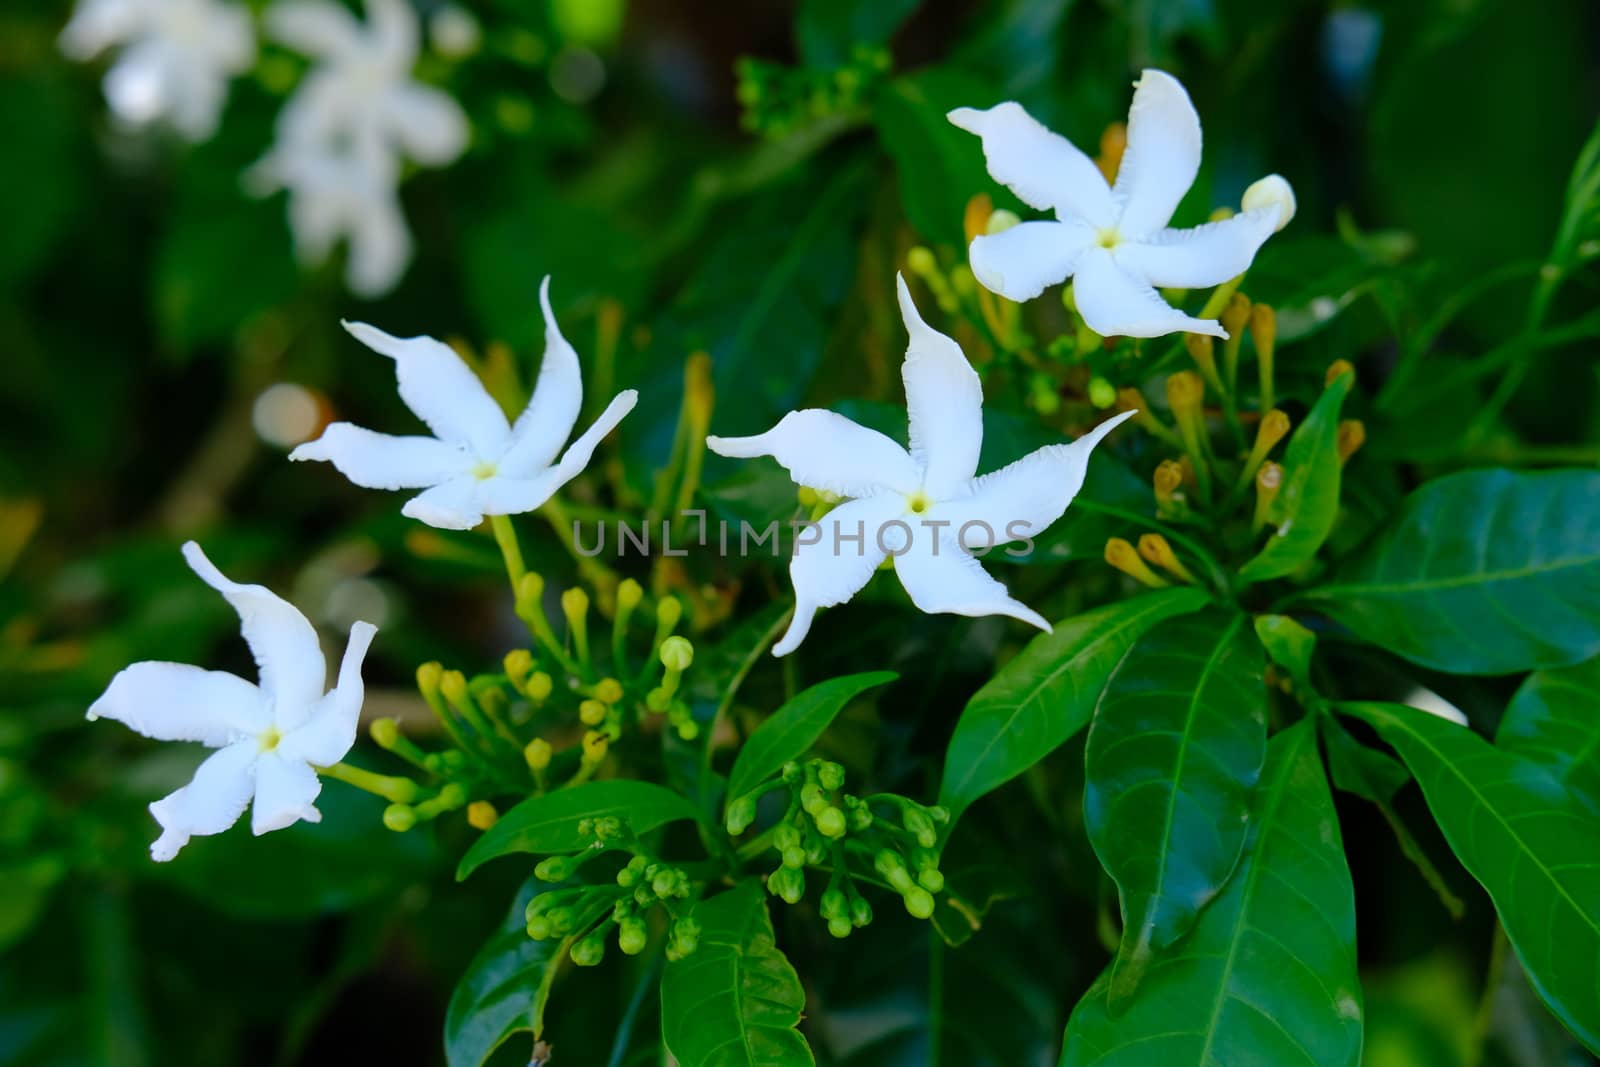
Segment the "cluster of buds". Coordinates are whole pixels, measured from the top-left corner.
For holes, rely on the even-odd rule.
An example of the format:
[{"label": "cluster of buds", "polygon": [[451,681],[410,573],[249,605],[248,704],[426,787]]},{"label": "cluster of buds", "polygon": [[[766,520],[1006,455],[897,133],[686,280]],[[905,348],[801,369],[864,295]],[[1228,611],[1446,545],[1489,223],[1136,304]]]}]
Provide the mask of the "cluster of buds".
[{"label": "cluster of buds", "polygon": [[866,105],[891,68],[891,55],[884,49],[857,44],[846,63],[832,70],[787,66],[744,56],[736,64],[737,98],[743,109],[740,122],[747,131],[772,139],[788,136],[808,123],[829,116],[856,112]]},{"label": "cluster of buds", "polygon": [[632,853],[628,863],[618,870],[613,883],[589,883],[544,891],[530,901],[526,914],[528,935],[535,940],[565,938],[570,957],[578,966],[592,966],[601,962],[614,926],[618,947],[626,956],[642,953],[648,941],[647,915],[652,908],[661,907],[670,918],[666,955],[674,961],[690,954],[698,947],[699,925],[686,911],[695,887],[686,871],[648,856],[622,821],[613,817],[581,820],[577,829],[592,842],[580,851],[546,857],[535,868],[536,877],[549,884],[570,882],[588,862],[603,854],[621,849]]},{"label": "cluster of buds", "polygon": [[767,877],[768,892],[793,905],[805,896],[807,868],[828,873],[827,886],[819,903],[831,934],[841,938],[872,921],[872,909],[855,884],[863,876],[899,894],[909,914],[927,919],[934,913],[934,896],[945,888],[938,866],[939,824],[949,821],[946,809],[924,806],[896,794],[880,794],[864,798],[844,792],[845,772],[841,766],[823,759],[786,763],[780,777],[729,803],[725,826],[732,836],[743,834],[757,819],[759,798],[770,791],[787,790],[790,800],[780,820],[765,832],[764,842],[778,854],[779,864]]}]

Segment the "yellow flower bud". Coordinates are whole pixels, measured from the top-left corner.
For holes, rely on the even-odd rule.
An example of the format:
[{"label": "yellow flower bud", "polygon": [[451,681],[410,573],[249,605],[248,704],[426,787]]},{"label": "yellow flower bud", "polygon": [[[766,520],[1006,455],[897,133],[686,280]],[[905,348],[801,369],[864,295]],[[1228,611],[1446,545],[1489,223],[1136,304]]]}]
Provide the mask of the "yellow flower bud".
[{"label": "yellow flower bud", "polygon": [[1239,337],[1248,326],[1251,314],[1251,301],[1247,295],[1241,292],[1234,292],[1220,316],[1221,325],[1230,334],[1230,339]]},{"label": "yellow flower bud", "polygon": [[543,671],[537,671],[527,680],[526,695],[536,704],[541,703],[548,698],[553,689],[553,679]]},{"label": "yellow flower bud", "polygon": [[481,831],[488,831],[498,820],[498,813],[494,805],[487,801],[480,801],[471,802],[467,810],[467,818],[470,825]]},{"label": "yellow flower bud", "polygon": [[564,591],[560,596],[563,613],[571,624],[578,625],[579,621],[585,618],[589,609],[590,601],[587,593],[582,587],[573,587]]},{"label": "yellow flower bud", "polygon": [[987,228],[993,213],[992,199],[988,193],[979,193],[970,198],[965,207],[963,217],[963,225],[966,242],[969,246],[973,239],[988,232]]},{"label": "yellow flower bud", "polygon": [[396,719],[384,717],[373,721],[369,727],[369,733],[375,743],[381,748],[388,750],[393,749],[400,739],[400,728]]},{"label": "yellow flower bud", "polygon": [[916,246],[907,251],[906,262],[908,268],[912,273],[924,278],[930,275],[936,274],[938,270],[937,261],[932,251],[924,246]]},{"label": "yellow flower bud", "polygon": [[549,766],[553,754],[551,745],[542,738],[535,738],[526,745],[523,752],[525,760],[530,770],[536,773],[541,772]]},{"label": "yellow flower bud", "polygon": [[1355,373],[1353,365],[1346,359],[1338,359],[1330,364],[1325,375],[1325,387],[1330,386],[1342,375]]},{"label": "yellow flower bud", "polygon": [[1267,304],[1256,303],[1250,309],[1250,331],[1256,347],[1260,380],[1260,407],[1265,411],[1275,406],[1274,362],[1276,333],[1276,319],[1274,310]]},{"label": "yellow flower bud", "polygon": [[582,744],[584,760],[591,763],[597,763],[603,760],[608,752],[609,740],[605,733],[595,730],[591,730],[585,733]]},{"label": "yellow flower bud", "polygon": [[579,717],[584,724],[590,726],[598,726],[605,721],[608,712],[607,705],[598,699],[588,699],[581,702],[579,706]]},{"label": "yellow flower bud", "polygon": [[1291,420],[1282,410],[1275,408],[1265,414],[1259,424],[1255,447],[1264,453],[1271,450],[1291,429]]},{"label": "yellow flower bud", "polygon": [[992,212],[984,230],[985,235],[995,235],[1006,231],[1020,224],[1021,220],[1015,213],[1006,209],[999,209]]},{"label": "yellow flower bud", "polygon": [[1166,393],[1169,405],[1175,416],[1181,420],[1186,414],[1197,411],[1203,402],[1204,392],[1204,383],[1196,373],[1188,371],[1181,371],[1168,376],[1166,383]]},{"label": "yellow flower bud", "polygon": [[418,688],[425,698],[432,699],[436,698],[439,692],[440,682],[443,671],[442,665],[437,662],[427,662],[417,668],[416,675]]},{"label": "yellow flower bud", "polygon": [[631,578],[626,578],[619,584],[616,593],[617,605],[619,612],[631,612],[637,608],[643,597],[643,589],[639,582]]},{"label": "yellow flower bud", "polygon": [[545,586],[543,577],[535,572],[527,572],[519,582],[516,592],[516,598],[520,605],[524,603],[537,604],[542,598]]},{"label": "yellow flower bud", "polygon": [[1181,464],[1172,460],[1164,460],[1159,464],[1154,473],[1153,479],[1155,495],[1158,504],[1168,504],[1172,502],[1174,495],[1182,485],[1184,480]]},{"label": "yellow flower bud", "polygon": [[1140,537],[1138,544],[1139,554],[1147,561],[1163,568],[1185,583],[1193,584],[1195,580],[1192,574],[1178,558],[1168,541],[1161,534],[1147,533]]},{"label": "yellow flower bud", "polygon": [[503,667],[509,682],[519,693],[525,693],[528,679],[536,665],[535,661],[530,651],[525,649],[514,649],[506,654],[503,660]]},{"label": "yellow flower bud", "polygon": [[667,639],[662,643],[659,654],[662,663],[670,671],[680,672],[687,669],[692,664],[694,652],[692,644],[684,637],[674,636]]},{"label": "yellow flower bud", "polygon": [[1362,445],[1365,440],[1364,424],[1359,420],[1343,420],[1338,425],[1336,433],[1336,447],[1341,464],[1345,463]]},{"label": "yellow flower bud", "polygon": [[658,602],[656,612],[658,628],[662,633],[670,633],[676,626],[681,618],[683,610],[682,602],[673,596],[665,596]]},{"label": "yellow flower bud", "polygon": [[595,696],[607,704],[615,704],[622,700],[624,693],[623,685],[615,678],[608,677],[602,679],[595,687]]},{"label": "yellow flower bud", "polygon": [[439,691],[452,705],[465,706],[470,700],[466,679],[463,673],[458,670],[450,670],[442,672],[439,682]]},{"label": "yellow flower bud", "polygon": [[1127,144],[1127,125],[1121,122],[1114,122],[1105,127],[1099,142],[1099,153],[1095,162],[1108,184],[1115,182]]},{"label": "yellow flower bud", "polygon": [[1252,529],[1257,532],[1266,525],[1273,504],[1281,486],[1283,478],[1283,468],[1276,463],[1268,462],[1263,464],[1256,474],[1256,502],[1252,524]]},{"label": "yellow flower bud", "polygon": [[1214,353],[1214,340],[1212,335],[1189,333],[1184,336],[1186,348],[1199,369],[1206,383],[1219,393],[1224,391],[1217,373],[1217,368]]},{"label": "yellow flower bud", "polygon": [[1148,566],[1131,543],[1121,538],[1112,538],[1107,541],[1105,548],[1105,559],[1112,566],[1152,589],[1170,585],[1167,580],[1154,573]]}]

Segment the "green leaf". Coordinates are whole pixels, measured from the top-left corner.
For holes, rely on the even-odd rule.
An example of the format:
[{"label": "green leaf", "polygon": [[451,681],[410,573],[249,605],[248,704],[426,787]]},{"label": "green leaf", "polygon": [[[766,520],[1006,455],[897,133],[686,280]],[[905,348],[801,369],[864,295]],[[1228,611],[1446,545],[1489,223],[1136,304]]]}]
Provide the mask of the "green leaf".
[{"label": "green leaf", "polygon": [[1015,204],[987,175],[980,139],[950,124],[945,113],[958,106],[983,107],[999,102],[993,87],[968,75],[944,68],[933,68],[894,80],[878,100],[874,119],[886,152],[893,159],[899,175],[901,199],[908,219],[925,241],[965,248],[965,206],[973,195],[989,193],[1009,206]]},{"label": "green leaf", "polygon": [[1344,400],[1354,383],[1354,374],[1344,373],[1324,390],[1305,420],[1292,434],[1284,459],[1284,481],[1270,511],[1268,524],[1276,529],[1262,550],[1239,570],[1239,577],[1249,583],[1290,575],[1313,558],[1331,530],[1339,508],[1341,467],[1337,449],[1337,429]]},{"label": "green leaf", "polygon": [[1600,820],[1534,763],[1498,750],[1469,730],[1417,709],[1395,704],[1363,703],[1341,705],[1341,710],[1370,722],[1408,765],[1444,835],[1461,862],[1490,894],[1509,938],[1536,988],[1560,1020],[1591,1049],[1600,1053],[1600,864],[1595,847],[1600,838]]},{"label": "green leaf", "polygon": [[1453,674],[1495,674],[1572,665],[1600,654],[1600,543],[1600,471],[1568,470],[1532,473],[1495,469],[1459,473],[1433,481],[1411,494],[1384,534],[1332,583],[1307,593],[1308,602],[1364,639],[1416,663]]},{"label": "green leaf", "polygon": [[959,719],[947,750],[939,803],[949,809],[954,820],[973,802],[1025,771],[1071,737],[1087,723],[1107,677],[1140,634],[1164,619],[1198,610],[1210,599],[1204,591],[1187,587],[1154,592],[1099,608],[1056,624],[1052,633],[1036,637],[971,698]]},{"label": "green leaf", "polygon": [[786,762],[802,755],[812,746],[846,705],[864,690],[891,682],[899,676],[893,672],[882,671],[855,674],[832,679],[808,688],[787,702],[753,732],[741,749],[730,774],[727,796],[730,801],[741,798],[765,780],[778,772]]},{"label": "green leaf", "polygon": [[858,46],[886,46],[900,26],[921,6],[922,0],[803,0],[797,11],[795,33],[801,56],[807,65],[822,69],[844,66]]},{"label": "green leaf", "polygon": [[1255,633],[1273,662],[1287,672],[1297,691],[1309,695],[1312,691],[1309,672],[1317,635],[1290,617],[1281,615],[1263,615],[1255,617],[1254,626]]},{"label": "green leaf", "polygon": [[578,831],[578,822],[586,818],[615,817],[623,820],[635,834],[643,834],[669,822],[697,818],[696,808],[680,794],[650,782],[620,779],[585,783],[530,798],[510,810],[476,841],[460,862],[456,877],[463,880],[486,861],[513,853],[556,853],[578,851],[589,842]]},{"label": "green leaf", "polygon": [[558,962],[565,945],[561,939],[534,940],[527,935],[525,912],[529,903],[544,887],[537,879],[529,879],[519,892],[505,920],[474,957],[452,992],[445,1023],[445,1048],[449,1067],[478,1067],[515,1033],[535,1031],[548,995],[547,971]]},{"label": "green leaf", "polygon": [[662,981],[663,1041],[682,1067],[802,1067],[816,1062],[807,1043],[797,1030],[806,996],[796,972],[776,945],[763,894],[757,882],[747,880],[731,891],[697,903],[693,913],[702,928],[696,952],[667,966]]},{"label": "green leaf", "polygon": [[1600,813],[1600,658],[1569,669],[1532,673],[1514,695],[1499,726],[1495,740],[1497,747],[1544,767],[1565,788],[1595,811]]},{"label": "green leaf", "polygon": [[1267,748],[1263,652],[1241,615],[1212,610],[1163,622],[1139,638],[1108,679],[1089,731],[1086,754],[1085,818],[1091,844],[1121,892],[1123,936],[1108,995],[1116,1001],[1131,993],[1150,962],[1152,952],[1176,942],[1223,887],[1239,862],[1245,843],[1251,795],[1261,771]]},{"label": "green leaf", "polygon": [[1273,738],[1253,808],[1245,857],[1221,895],[1211,902],[1184,940],[1157,954],[1135,995],[1113,1015],[1108,1003],[1109,968],[1076,1008],[1066,1030],[1061,1067],[1171,1067],[1254,1064],[1356,1067],[1362,1047],[1362,1004],[1356,964],[1353,892],[1329,789],[1317,756],[1312,721],[1306,718]]},{"label": "green leaf", "polygon": [[1391,803],[1395,795],[1411,778],[1410,772],[1403,765],[1385,752],[1360,744],[1332,714],[1322,714],[1319,718],[1332,780],[1336,788],[1385,807]]}]

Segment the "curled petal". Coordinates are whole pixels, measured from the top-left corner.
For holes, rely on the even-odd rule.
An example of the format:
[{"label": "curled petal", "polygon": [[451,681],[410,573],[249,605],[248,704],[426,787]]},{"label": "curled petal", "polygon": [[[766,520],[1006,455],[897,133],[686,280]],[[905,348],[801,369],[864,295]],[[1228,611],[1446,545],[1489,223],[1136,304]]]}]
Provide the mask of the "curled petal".
[{"label": "curled petal", "polygon": [[205,555],[197,543],[190,541],[183,546],[184,557],[198,576],[227,599],[239,615],[243,637],[251,649],[260,671],[261,689],[275,709],[309,707],[322,697],[326,676],[326,666],[314,628],[299,610],[261,585],[243,585],[226,578]]},{"label": "curled petal", "polygon": [[1169,306],[1149,283],[1131,275],[1118,264],[1109,251],[1095,248],[1083,254],[1074,276],[1074,291],[1077,309],[1091,329],[1103,336],[1155,337],[1176,332],[1195,332],[1226,338],[1226,333],[1216,321],[1197,319]]},{"label": "curled petal", "polygon": [[1123,242],[1113,252],[1113,258],[1130,275],[1143,278],[1155,287],[1202,288],[1220,284],[1245,272],[1262,244],[1276,231],[1281,208],[1274,205],[1190,229],[1168,229],[1136,242]]},{"label": "curled petal", "polygon": [[1022,201],[1036,208],[1054,210],[1061,219],[1082,218],[1097,226],[1109,225],[1116,216],[1111,191],[1096,165],[1069,141],[1045,128],[1015,102],[1006,102],[986,110],[959,108],[947,114],[953,124],[981,137],[990,175],[1013,191]]},{"label": "curled petal", "polygon": [[1126,412],[1105,421],[1070,444],[1045,446],[1001,469],[974,479],[969,495],[939,504],[930,514],[932,519],[949,522],[949,533],[970,549],[982,549],[1039,536],[1063,514],[1083,485],[1091,452],[1114,428],[1136,413]]},{"label": "curled petal", "polygon": [[331,462],[338,471],[358,486],[387,490],[427,487],[468,472],[473,460],[462,448],[425,436],[394,436],[378,433],[347,423],[334,423],[326,428],[318,439],[298,446],[288,455],[291,461],[319,460]]},{"label": "curled petal", "polygon": [[897,549],[909,532],[909,524],[903,533],[892,524],[906,512],[905,499],[891,493],[846,502],[797,534],[795,552],[789,569],[796,598],[795,614],[784,636],[772,649],[775,656],[786,655],[798,647],[808,633],[816,610],[846,602],[865,586],[890,549]]},{"label": "curled petal", "polygon": [[1024,222],[999,233],[976,237],[969,248],[969,259],[975,278],[988,289],[1011,300],[1020,302],[1034,299],[1047,287],[1062,281],[1072,274],[1084,251],[1095,243],[1094,228],[1076,220],[1065,222],[1041,221]]},{"label": "curled petal", "polygon": [[483,521],[484,515],[481,487],[492,479],[481,479],[467,473],[427,489],[406,502],[402,509],[402,514],[437,528],[459,530],[473,529]]},{"label": "curled petal", "polygon": [[1009,616],[1049,632],[1051,625],[1033,610],[1013,599],[1003,585],[986,573],[976,559],[961,548],[952,536],[920,532],[906,551],[893,557],[897,575],[915,605],[924,612],[957,614],[972,617],[995,615]]},{"label": "curled petal", "polygon": [[256,836],[286,828],[299,821],[319,822],[321,817],[314,803],[321,791],[321,782],[316,772],[305,762],[287,758],[275,751],[262,754],[256,764],[252,825],[252,831]]},{"label": "curled petal", "polygon": [[243,812],[255,790],[254,767],[260,755],[257,740],[249,738],[221,748],[201,763],[189,784],[150,805],[150,811],[164,831],[151,848],[152,858],[159,862],[171,860],[191,837],[217,834],[231,827]]},{"label": "curled petal", "polygon": [[545,323],[545,349],[534,389],[527,406],[517,419],[512,431],[512,442],[500,467],[518,477],[528,477],[552,463],[575,426],[582,406],[583,389],[578,358],[574,348],[562,334],[549,303],[549,276],[540,285],[540,301]]},{"label": "curled petal", "polygon": [[454,99],[438,89],[412,82],[406,82],[389,88],[382,100],[381,110],[387,128],[409,157],[424,165],[442,166],[454,161],[466,147],[469,132],[467,117]]},{"label": "curled petal", "polygon": [[719,455],[734,458],[773,456],[798,484],[850,497],[868,496],[886,488],[908,495],[921,488],[921,470],[904,449],[888,437],[825,409],[804,409],[786,414],[777,426],[763,434],[734,438],[707,436],[706,445]]},{"label": "curled petal", "polygon": [[[412,237],[394,188],[373,189],[371,196],[355,207],[350,217],[349,252],[346,269],[346,282],[354,293],[365,298],[374,298],[389,293],[403,276],[412,256]],[[493,437],[493,424],[484,430],[485,440]],[[502,413],[499,424],[505,424]]]},{"label": "curled petal", "polygon": [[1159,70],[1146,69],[1137,84],[1129,115],[1127,143],[1112,192],[1122,210],[1117,225],[1124,239],[1136,239],[1164,228],[1196,177],[1201,160],[1202,138],[1199,118],[1185,89],[1174,77]]},{"label": "curled petal", "polygon": [[617,395],[597,420],[569,446],[556,465],[535,473],[530,477],[500,476],[487,480],[482,485],[479,500],[483,515],[521,514],[538,508],[563,486],[586,468],[597,446],[635,406],[638,393],[634,390],[626,390]]},{"label": "curled petal", "polygon": [[972,478],[976,471],[982,442],[982,388],[980,379],[955,341],[929,326],[919,314],[903,278],[897,275],[898,298],[909,341],[901,371],[908,404],[910,450],[913,460],[924,470],[924,491],[938,499]]},{"label": "curled petal", "polygon": [[446,345],[430,337],[396,338],[366,324],[346,322],[344,327],[364,345],[395,360],[400,396],[442,441],[469,445],[479,459],[499,460],[510,438],[510,429],[503,412],[462,358]]},{"label": "curled petal", "polygon": [[112,719],[149,738],[171,741],[194,741],[217,749],[245,737],[252,737],[272,724],[271,711],[262,692],[256,686],[232,674],[184,664],[148,661],[133,664],[118,672],[102,696],[89,708],[88,719]]},{"label": "curled petal", "polygon": [[371,623],[359,621],[352,625],[336,686],[297,721],[278,721],[283,734],[277,750],[284,758],[301,760],[316,766],[329,766],[342,760],[355,743],[364,690],[361,670],[364,659],[377,630]]},{"label": "curled petal", "polygon": [[363,49],[363,31],[355,17],[342,5],[325,0],[277,0],[268,7],[264,16],[266,31],[275,40],[302,54],[329,59],[338,59],[357,56]]}]

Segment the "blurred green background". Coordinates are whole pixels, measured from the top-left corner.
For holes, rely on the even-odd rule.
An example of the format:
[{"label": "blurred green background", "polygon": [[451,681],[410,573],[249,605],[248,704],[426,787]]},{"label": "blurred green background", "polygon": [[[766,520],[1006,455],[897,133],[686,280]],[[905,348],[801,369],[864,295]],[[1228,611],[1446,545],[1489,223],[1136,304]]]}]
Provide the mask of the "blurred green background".
[{"label": "blurred green background", "polygon": [[[410,175],[402,191],[418,254],[395,292],[371,304],[347,294],[338,262],[305,273],[294,260],[282,199],[247,196],[239,173],[264,152],[285,87],[282,53],[235,81],[218,136],[197,146],[109,121],[95,65],[69,63],[55,45],[69,4],[5,0],[0,19],[0,849],[0,1065],[438,1064],[448,991],[516,891],[506,870],[455,886],[449,872],[470,831],[442,826],[436,838],[378,832],[376,802],[330,787],[324,822],[254,841],[242,827],[153,866],[146,802],[185,778],[196,755],[82,722],[83,710],[121,665],[150,657],[248,670],[229,609],[185,570],[175,545],[198,536],[226,571],[285,591],[331,634],[362,616],[383,626],[368,669],[376,709],[406,711],[409,674],[425,658],[489,662],[516,638],[490,541],[443,536],[400,519],[398,496],[356,490],[328,471],[288,465],[282,413],[263,393],[388,430],[410,426],[380,361],[341,332],[340,317],[487,346],[504,341],[525,371],[538,361],[537,282],[552,273],[557,314],[585,360],[614,343],[617,383],[645,391],[622,436],[629,483],[642,489],[670,446],[685,355],[712,353],[723,434],[759,430],[802,398],[898,400],[890,279],[911,243],[958,250],[966,198],[990,188],[976,150],[942,122],[945,108],[1014,99],[1085,147],[1122,116],[1138,69],[1156,64],[1185,81],[1206,124],[1206,163],[1187,213],[1198,218],[1270,170],[1295,183],[1301,215],[1262,255],[1250,292],[1302,317],[1316,375],[1336,355],[1382,367],[1394,308],[1427,308],[1489,270],[1540,259],[1550,246],[1568,173],[1600,103],[1600,8],[1583,0],[1046,0],[729,3],[681,0],[503,0],[473,5],[483,45],[458,61],[426,56],[419,74],[453,93],[473,121],[472,147],[453,167]],[[828,1013],[810,1024],[823,1062],[1047,1064],[1071,1004],[1095,973],[1093,860],[1078,830],[1063,826],[1055,843],[1018,836],[1070,890],[1002,906],[975,944],[951,953],[882,921],[881,937],[833,951],[801,930],[791,953]],[[1408,866],[1386,881],[1357,878],[1372,1065],[1466,1064],[1488,916],[1453,926]],[[1486,459],[1509,440],[1593,460],[1600,383],[1591,345],[1543,358],[1481,446]],[[636,978],[604,967],[558,992],[564,1063],[658,1063],[644,1024],[635,1048],[611,1044]],[[1438,448],[1477,411],[1493,380],[1436,391],[1425,375],[1407,407],[1429,416],[1408,440],[1403,414],[1384,438],[1400,457],[1445,466],[1472,458]],[[941,747],[958,707],[929,680],[874,740],[880,759],[913,763]],[[1522,315],[1526,278],[1477,297],[1440,349],[1466,360],[1493,348]],[[929,632],[915,624],[816,659],[928,672]],[[1558,1063],[1538,1028],[1511,1009],[1495,1053],[1516,1064]],[[1371,812],[1351,810],[1344,837],[1369,870],[1385,870],[1393,846]],[[941,668],[969,692],[987,661],[976,647]],[[927,1001],[928,968],[943,967],[945,1000]],[[1575,309],[1592,299],[1580,278],[1561,297]],[[529,546],[536,567],[559,556],[548,540]],[[1510,973],[1504,1002],[1528,994]]]}]

